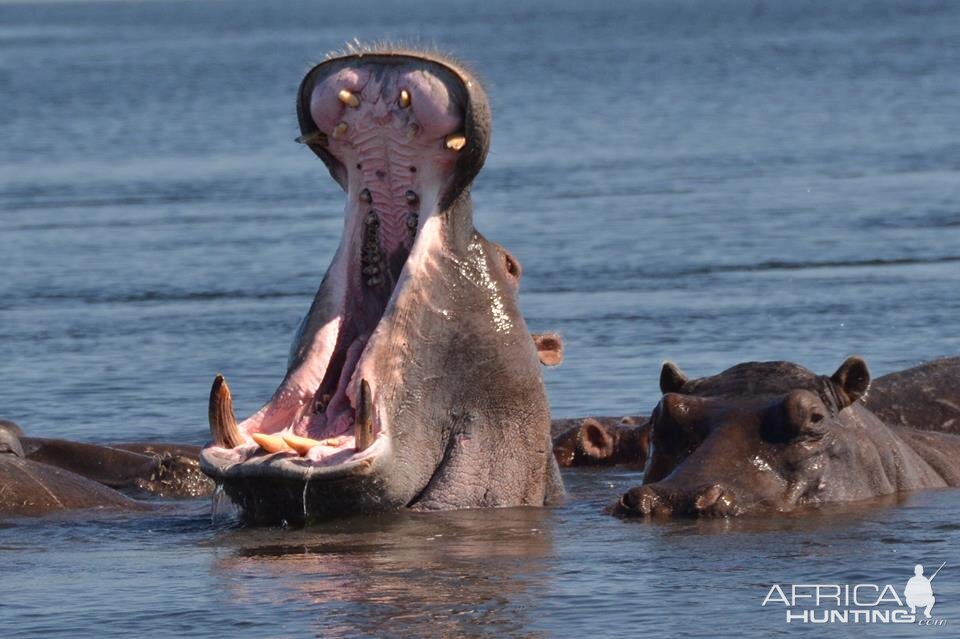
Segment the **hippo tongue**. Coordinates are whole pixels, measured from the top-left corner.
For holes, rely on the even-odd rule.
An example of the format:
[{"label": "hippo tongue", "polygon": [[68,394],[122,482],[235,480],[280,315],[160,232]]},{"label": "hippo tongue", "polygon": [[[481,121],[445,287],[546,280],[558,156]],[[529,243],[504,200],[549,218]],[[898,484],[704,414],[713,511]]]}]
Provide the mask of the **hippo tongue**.
[{"label": "hippo tongue", "polygon": [[297,434],[319,439],[326,438],[348,433],[354,422],[354,411],[347,393],[347,389],[351,381],[358,362],[368,339],[369,334],[353,339],[346,351],[342,366],[339,371],[332,361],[324,380],[314,397],[314,414],[305,417],[298,422],[294,429]]}]

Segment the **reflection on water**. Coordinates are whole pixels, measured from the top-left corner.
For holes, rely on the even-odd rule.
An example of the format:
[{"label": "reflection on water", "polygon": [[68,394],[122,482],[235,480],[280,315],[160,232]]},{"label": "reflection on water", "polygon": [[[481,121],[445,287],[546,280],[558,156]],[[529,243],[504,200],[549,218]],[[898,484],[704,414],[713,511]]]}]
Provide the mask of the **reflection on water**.
[{"label": "reflection on water", "polygon": [[[240,528],[233,524],[211,524],[208,502],[188,501],[156,513],[92,513],[8,523],[0,527],[4,579],[0,580],[0,627],[4,637],[73,636],[126,637],[163,631],[176,636],[286,637],[427,636],[459,637],[548,636],[770,636],[784,631],[782,611],[763,610],[759,605],[772,583],[905,583],[916,563],[948,563],[937,584],[937,612],[949,619],[960,617],[960,576],[953,573],[960,526],[943,518],[956,504],[956,490],[935,490],[785,516],[714,520],[625,521],[602,514],[602,508],[639,479],[636,471],[575,469],[563,472],[570,498],[559,508],[484,510],[429,514],[401,513],[335,519],[305,528]],[[878,637],[910,637],[915,628],[873,629]],[[54,609],[48,603],[51,591],[61,597]]]},{"label": "reflection on water", "polygon": [[208,543],[218,549],[210,573],[234,604],[269,607],[291,605],[314,621],[314,629],[325,636],[517,636],[531,625],[530,612],[547,590],[547,559],[552,553],[547,509],[514,508],[491,512],[473,511],[432,514],[401,514],[343,519],[300,530],[251,529],[224,533]]}]

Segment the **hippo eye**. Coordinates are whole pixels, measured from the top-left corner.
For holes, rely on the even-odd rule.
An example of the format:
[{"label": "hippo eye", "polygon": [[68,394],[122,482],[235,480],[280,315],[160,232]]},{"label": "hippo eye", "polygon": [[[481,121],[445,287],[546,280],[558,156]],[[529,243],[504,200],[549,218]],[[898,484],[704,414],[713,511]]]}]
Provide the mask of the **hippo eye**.
[{"label": "hippo eye", "polygon": [[812,423],[816,424],[820,422],[824,419],[823,415],[819,413],[815,413],[811,415],[810,420]]}]

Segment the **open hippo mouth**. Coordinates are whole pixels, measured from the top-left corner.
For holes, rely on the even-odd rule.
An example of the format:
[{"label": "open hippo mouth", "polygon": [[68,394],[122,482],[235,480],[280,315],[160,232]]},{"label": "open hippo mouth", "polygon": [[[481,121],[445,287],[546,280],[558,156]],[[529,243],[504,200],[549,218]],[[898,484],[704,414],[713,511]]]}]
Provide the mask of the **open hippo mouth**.
[{"label": "open hippo mouth", "polygon": [[[444,491],[440,506],[431,506],[431,488],[461,439],[470,440],[476,428],[490,421],[509,426],[509,415],[487,414],[477,390],[493,372],[523,378],[508,394],[547,413],[535,348],[514,303],[520,267],[501,247],[488,242],[473,229],[469,186],[485,159],[489,134],[489,111],[481,86],[465,71],[446,59],[416,52],[372,50],[334,57],[310,70],[300,87],[298,102],[301,138],[324,162],[347,196],[342,240],[291,351],[287,374],[267,405],[237,425],[225,381],[218,375],[210,395],[210,424],[214,442],[202,452],[201,465],[253,519],[288,519],[295,514],[425,504],[429,507],[477,505],[453,503]],[[549,452],[548,426],[540,447]],[[459,385],[473,384],[473,393]]]}]

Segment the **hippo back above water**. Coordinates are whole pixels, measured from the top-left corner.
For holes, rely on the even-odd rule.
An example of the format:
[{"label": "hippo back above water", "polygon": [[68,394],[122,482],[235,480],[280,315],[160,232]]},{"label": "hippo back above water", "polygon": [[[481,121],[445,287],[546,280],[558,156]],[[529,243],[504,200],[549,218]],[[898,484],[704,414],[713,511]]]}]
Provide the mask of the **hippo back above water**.
[{"label": "hippo back above water", "polygon": [[874,380],[864,401],[865,405],[885,423],[898,426],[960,434],[960,357],[943,357],[904,370],[888,374]]},{"label": "hippo back above water", "polygon": [[726,516],[765,512],[783,512],[835,502],[851,502],[902,491],[960,485],[960,436],[884,423],[861,402],[871,383],[866,362],[856,357],[847,359],[832,376],[819,376],[802,367],[788,362],[742,363],[715,376],[689,380],[672,364],[665,365],[660,381],[664,395],[651,416],[651,447],[643,485],[628,491],[612,509],[618,514],[672,516],[683,515]]}]

